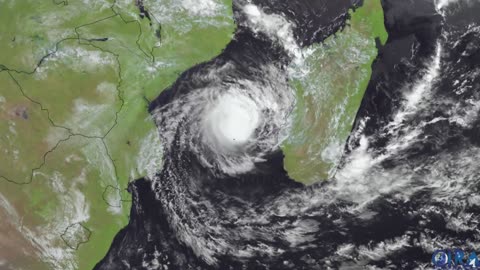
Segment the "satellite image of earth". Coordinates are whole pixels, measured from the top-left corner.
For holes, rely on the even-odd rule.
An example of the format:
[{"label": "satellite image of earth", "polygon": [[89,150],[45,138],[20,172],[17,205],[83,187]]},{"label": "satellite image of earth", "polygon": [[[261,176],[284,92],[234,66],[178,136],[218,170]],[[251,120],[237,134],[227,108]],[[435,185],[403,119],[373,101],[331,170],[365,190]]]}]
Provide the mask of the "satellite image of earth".
[{"label": "satellite image of earth", "polygon": [[0,270],[131,270],[434,269],[480,269],[480,169],[480,0],[0,0]]}]

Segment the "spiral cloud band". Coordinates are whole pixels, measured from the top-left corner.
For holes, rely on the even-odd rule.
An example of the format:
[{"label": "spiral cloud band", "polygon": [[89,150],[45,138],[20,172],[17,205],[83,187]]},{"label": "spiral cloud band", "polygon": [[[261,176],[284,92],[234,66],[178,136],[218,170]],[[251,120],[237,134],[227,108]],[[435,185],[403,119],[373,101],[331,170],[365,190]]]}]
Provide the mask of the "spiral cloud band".
[{"label": "spiral cloud band", "polygon": [[139,179],[129,188],[134,195],[130,224],[118,234],[109,253],[96,269],[129,269],[121,261],[128,257],[129,267],[140,269],[352,269],[368,267],[372,269],[419,269],[428,267],[434,246],[455,246],[479,242],[478,221],[480,164],[473,157],[480,155],[480,96],[478,92],[480,63],[480,4],[474,1],[444,1],[422,0],[407,3],[402,0],[382,0],[386,20],[385,24],[390,36],[385,46],[379,46],[379,56],[372,67],[373,74],[335,177],[308,187],[292,181],[283,167],[283,155],[279,147],[289,135],[292,111],[297,103],[289,84],[290,66],[302,64],[302,49],[322,41],[345,25],[350,9],[361,1],[293,1],[234,1],[234,13],[238,28],[232,41],[217,58],[196,66],[182,74],[175,83],[149,105],[158,128],[164,150],[164,167],[153,179]]}]

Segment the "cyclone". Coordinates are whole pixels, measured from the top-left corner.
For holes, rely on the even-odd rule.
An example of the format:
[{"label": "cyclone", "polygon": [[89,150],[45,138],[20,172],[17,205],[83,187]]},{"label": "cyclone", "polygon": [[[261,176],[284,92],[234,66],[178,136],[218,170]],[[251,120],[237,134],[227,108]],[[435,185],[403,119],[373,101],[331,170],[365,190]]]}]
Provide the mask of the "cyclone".
[{"label": "cyclone", "polygon": [[[476,160],[480,153],[480,95],[477,88],[480,83],[480,3],[473,1],[441,1],[421,0],[406,4],[403,0],[382,0],[389,39],[373,66],[373,74],[335,177],[307,187],[292,180],[283,168],[283,155],[279,146],[290,134],[292,111],[296,104],[295,96],[288,83],[291,73],[289,67],[302,62],[303,49],[324,39],[344,27],[350,9],[362,3],[355,1],[239,1],[234,1],[234,12],[238,27],[234,37],[222,54],[183,73],[175,83],[149,105],[158,128],[165,154],[163,169],[152,179],[141,179],[130,186],[134,199],[130,224],[117,235],[110,251],[96,269],[269,269],[355,269],[366,267],[373,269],[412,269],[429,267],[432,253],[436,248],[467,245],[479,249],[480,165]],[[128,267],[121,261],[128,257]]]}]

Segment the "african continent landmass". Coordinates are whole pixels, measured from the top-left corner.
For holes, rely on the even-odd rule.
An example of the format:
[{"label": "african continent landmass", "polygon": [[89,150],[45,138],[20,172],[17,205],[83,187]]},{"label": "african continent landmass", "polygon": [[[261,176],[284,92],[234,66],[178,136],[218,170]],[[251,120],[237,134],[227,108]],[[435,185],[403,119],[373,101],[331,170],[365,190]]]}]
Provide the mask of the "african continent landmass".
[{"label": "african continent landmass", "polygon": [[[126,190],[128,183],[136,179],[154,175],[162,165],[162,152],[157,131],[147,109],[149,102],[175,81],[180,73],[197,64],[213,58],[231,41],[235,26],[232,14],[232,2],[227,0],[143,0],[97,0],[67,1],[0,0],[0,146],[2,153],[0,163],[0,269],[63,269],[92,269],[106,254],[116,233],[128,223],[131,197]],[[387,41],[380,0],[366,0],[363,6],[351,13],[351,19],[344,29],[321,44],[304,50],[305,61],[293,67],[291,85],[295,91],[297,101],[294,113],[291,135],[282,146],[285,156],[285,168],[293,179],[308,184],[331,177],[338,162],[371,74],[371,65],[377,54],[377,46]]]}]

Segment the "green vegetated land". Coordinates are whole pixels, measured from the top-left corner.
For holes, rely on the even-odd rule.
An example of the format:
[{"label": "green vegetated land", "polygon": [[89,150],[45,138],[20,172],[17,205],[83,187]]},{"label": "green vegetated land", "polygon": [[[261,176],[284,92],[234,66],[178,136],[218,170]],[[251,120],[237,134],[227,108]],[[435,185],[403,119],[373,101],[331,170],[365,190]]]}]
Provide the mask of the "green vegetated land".
[{"label": "green vegetated land", "polygon": [[129,182],[144,176],[151,176],[161,167],[161,151],[157,132],[147,112],[148,102],[175,81],[179,74],[190,67],[217,56],[231,39],[234,27],[231,11],[231,1],[221,0],[216,5],[187,9],[190,0],[143,1],[151,19],[141,17],[134,1],[92,0],[73,1],[47,0],[21,0],[0,1],[0,108],[0,150],[2,154],[0,160],[0,269],[91,269],[106,253],[116,233],[127,224],[130,207],[130,196],[126,190]]},{"label": "green vegetated land", "polygon": [[365,0],[364,5],[351,13],[351,18],[344,30],[329,38],[322,44],[305,49],[307,57],[301,67],[306,73],[292,79],[291,84],[296,92],[297,102],[294,114],[293,126],[289,137],[282,147],[285,154],[285,168],[293,179],[306,184],[310,184],[333,177],[338,163],[342,154],[357,112],[371,76],[371,66],[377,55],[375,38],[379,38],[383,45],[387,39],[387,34],[384,24],[383,11],[380,0]]},{"label": "green vegetated land", "polygon": [[[194,65],[217,56],[231,39],[234,28],[231,11],[231,1],[219,0],[217,5],[188,9],[189,0],[143,1],[151,19],[141,17],[134,1],[92,0],[22,0],[0,1],[0,120],[0,152],[0,269],[91,269],[106,253],[115,234],[127,224],[131,197],[125,190],[130,181],[143,176],[151,176],[161,165],[161,151],[156,130],[146,110],[148,102],[175,81],[180,73]],[[300,181],[310,183],[329,176],[335,162],[322,155],[329,146],[344,145],[370,75],[370,66],[376,55],[374,36],[386,40],[380,1],[366,0],[364,6],[352,14],[351,26],[322,45],[315,46],[312,55],[305,60],[311,71],[307,77],[291,81],[297,92],[298,101],[292,137],[284,146],[287,168],[291,176]]]}]

